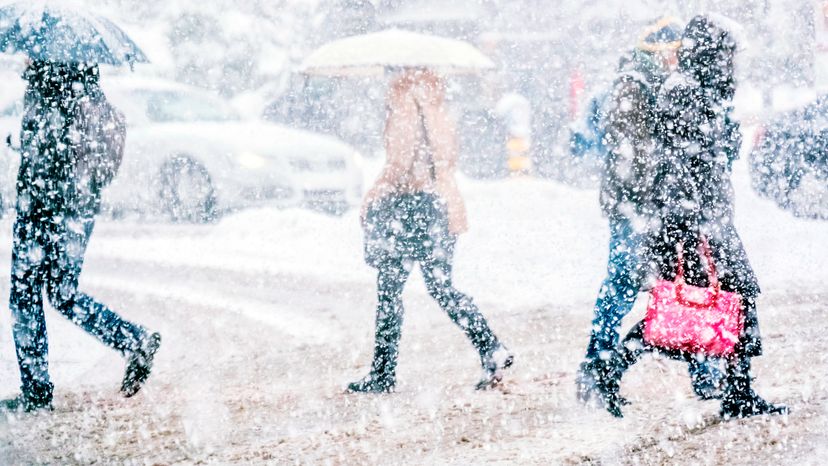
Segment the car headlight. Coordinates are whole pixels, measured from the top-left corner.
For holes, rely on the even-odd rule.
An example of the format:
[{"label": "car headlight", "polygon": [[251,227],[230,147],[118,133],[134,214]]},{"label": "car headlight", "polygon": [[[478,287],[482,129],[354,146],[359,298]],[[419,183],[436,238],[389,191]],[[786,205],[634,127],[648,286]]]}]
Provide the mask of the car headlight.
[{"label": "car headlight", "polygon": [[252,170],[264,168],[268,163],[266,158],[258,154],[251,152],[243,152],[237,156],[238,163],[243,167]]},{"label": "car headlight", "polygon": [[357,170],[362,171],[364,170],[365,166],[364,160],[362,156],[359,152],[353,152],[351,160],[352,160],[354,166]]}]

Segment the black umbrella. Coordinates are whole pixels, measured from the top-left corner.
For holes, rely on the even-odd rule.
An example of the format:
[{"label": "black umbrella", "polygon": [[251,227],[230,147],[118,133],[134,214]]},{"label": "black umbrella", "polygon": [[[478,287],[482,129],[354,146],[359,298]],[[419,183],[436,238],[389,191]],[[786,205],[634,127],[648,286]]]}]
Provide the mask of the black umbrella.
[{"label": "black umbrella", "polygon": [[0,8],[0,50],[8,52],[22,52],[35,60],[59,63],[88,63],[118,65],[148,62],[147,58],[137,45],[115,24],[102,16],[74,8],[67,7],[65,2],[50,2],[34,0],[6,5]]}]

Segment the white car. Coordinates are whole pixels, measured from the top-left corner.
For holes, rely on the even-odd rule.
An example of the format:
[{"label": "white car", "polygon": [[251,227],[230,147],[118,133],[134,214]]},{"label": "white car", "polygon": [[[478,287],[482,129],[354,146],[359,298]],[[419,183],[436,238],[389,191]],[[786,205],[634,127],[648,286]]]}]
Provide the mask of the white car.
[{"label": "white car", "polygon": [[[104,91],[114,106],[125,113],[128,125],[126,151],[119,174],[104,194],[104,207],[114,212],[135,212],[166,215],[177,221],[208,221],[225,212],[266,202],[281,206],[309,206],[340,214],[360,202],[362,193],[361,157],[353,148],[336,138],[256,120],[242,121],[224,100],[206,91],[168,81],[129,77],[102,80]],[[18,134],[20,121],[20,102],[6,108],[0,115],[1,134]],[[0,172],[7,175],[16,171],[17,157],[14,153],[2,158],[15,163]],[[13,183],[2,183],[9,188]]]}]

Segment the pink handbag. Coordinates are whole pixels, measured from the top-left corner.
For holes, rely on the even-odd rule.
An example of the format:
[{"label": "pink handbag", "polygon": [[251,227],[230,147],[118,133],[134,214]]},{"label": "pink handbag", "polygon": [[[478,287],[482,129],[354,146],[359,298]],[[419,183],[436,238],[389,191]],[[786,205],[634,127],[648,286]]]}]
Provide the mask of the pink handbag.
[{"label": "pink handbag", "polygon": [[650,293],[650,299],[645,319],[644,338],[648,344],[661,348],[692,353],[701,353],[712,356],[725,356],[733,354],[744,325],[742,300],[739,294],[721,290],[708,242],[703,238],[702,245],[708,266],[709,288],[702,288],[686,284],[684,279],[683,252],[681,245],[677,245],[678,257],[677,275],[674,281],[659,280]]}]

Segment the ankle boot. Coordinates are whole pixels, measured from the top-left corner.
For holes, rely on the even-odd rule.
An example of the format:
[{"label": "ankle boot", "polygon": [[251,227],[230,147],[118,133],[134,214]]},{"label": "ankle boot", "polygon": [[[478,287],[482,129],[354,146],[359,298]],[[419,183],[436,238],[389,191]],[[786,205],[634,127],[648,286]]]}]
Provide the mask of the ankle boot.
[{"label": "ankle boot", "polygon": [[395,383],[395,375],[384,372],[375,372],[373,369],[369,374],[359,381],[353,382],[348,385],[348,392],[355,393],[391,393],[394,391]]},{"label": "ankle boot", "polygon": [[133,351],[128,353],[126,370],[122,381],[121,392],[125,397],[130,397],[135,395],[139,391],[150,375],[152,368],[155,354],[159,349],[161,341],[161,337],[159,333],[153,333],[144,336]]},{"label": "ankle boot", "polygon": [[371,370],[368,375],[361,379],[348,385],[348,391],[354,393],[389,393],[394,391],[396,380],[396,368],[399,342],[401,337],[401,320],[397,314],[378,313],[374,353]]},{"label": "ankle boot", "polygon": [[28,413],[38,411],[52,411],[53,385],[51,382],[47,382],[29,381],[22,384],[22,393],[13,398],[0,401],[0,412],[9,415]]},{"label": "ankle boot", "polygon": [[481,364],[483,368],[483,374],[480,380],[475,387],[478,390],[483,390],[491,388],[501,382],[503,375],[503,370],[510,367],[514,361],[514,355],[503,345],[498,343],[493,350],[481,356]]},{"label": "ankle boot", "polygon": [[582,363],[576,380],[577,394],[579,401],[585,404],[597,403],[615,417],[619,418],[624,417],[620,407],[629,404],[620,394],[620,382],[625,368],[616,354],[609,359],[596,359],[588,360]]},{"label": "ankle boot", "polygon": [[358,381],[348,384],[348,391],[354,393],[390,393],[394,391],[396,380],[395,370],[396,366],[396,348],[392,350],[378,345],[375,348],[375,352],[371,370],[368,375]]},{"label": "ankle boot", "polygon": [[750,366],[750,358],[744,357],[738,360],[732,361],[728,364],[728,371],[724,396],[722,398],[720,414],[724,419],[737,418],[744,418],[761,415],[780,414],[789,414],[788,406],[768,402],[755,393],[751,387]]}]

